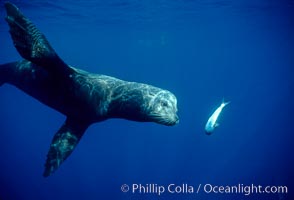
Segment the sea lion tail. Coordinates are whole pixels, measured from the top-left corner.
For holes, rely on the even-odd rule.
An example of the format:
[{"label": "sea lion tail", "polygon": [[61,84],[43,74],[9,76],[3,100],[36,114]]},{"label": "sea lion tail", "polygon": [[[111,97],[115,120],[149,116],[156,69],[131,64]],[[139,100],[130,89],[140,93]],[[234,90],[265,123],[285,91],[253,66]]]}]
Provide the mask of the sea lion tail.
[{"label": "sea lion tail", "polygon": [[6,19],[10,28],[10,34],[12,38],[15,47],[21,56],[26,59],[39,66],[43,67],[50,72],[62,75],[68,75],[71,69],[62,61],[54,50],[51,46],[46,38],[28,18],[22,14],[20,10],[13,4],[6,2],[5,6],[7,14]]}]

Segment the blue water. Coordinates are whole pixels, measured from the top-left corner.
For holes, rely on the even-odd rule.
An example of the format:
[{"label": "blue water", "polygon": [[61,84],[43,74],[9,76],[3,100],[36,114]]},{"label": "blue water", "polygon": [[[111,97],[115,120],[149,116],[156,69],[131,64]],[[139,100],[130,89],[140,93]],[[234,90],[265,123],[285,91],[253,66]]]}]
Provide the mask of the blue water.
[{"label": "blue water", "polygon": [[[60,56],[67,63],[88,71],[109,75],[125,80],[148,83],[172,91],[178,98],[180,123],[172,128],[152,123],[141,123],[115,119],[92,125],[88,130],[73,153],[52,176],[45,179],[42,175],[46,157],[52,137],[65,120],[65,116],[39,102],[11,85],[5,85],[0,88],[0,200],[25,200],[40,199],[44,200],[85,199],[89,200],[108,199],[256,199],[278,200],[293,199],[294,173],[293,139],[294,85],[293,73],[294,59],[294,2],[289,0],[278,1],[262,0],[208,0],[179,0],[141,1],[137,0],[81,1],[60,0],[56,1],[32,0],[28,1],[14,0],[13,2],[30,18],[45,35]],[[204,192],[204,184],[219,186],[230,186],[237,185],[288,186],[288,194],[216,194]],[[133,184],[155,184],[166,187],[170,184],[182,185],[187,184],[194,187],[194,194],[185,193],[173,194],[167,191],[159,197],[156,193],[131,192],[123,193],[120,187],[127,183],[131,188]],[[6,13],[0,0],[0,64],[21,59],[13,45],[8,32],[8,27],[4,19]],[[220,125],[210,137],[204,133],[204,126],[209,116],[223,99],[232,102],[224,109],[219,121]],[[200,193],[195,193],[201,183]]]}]

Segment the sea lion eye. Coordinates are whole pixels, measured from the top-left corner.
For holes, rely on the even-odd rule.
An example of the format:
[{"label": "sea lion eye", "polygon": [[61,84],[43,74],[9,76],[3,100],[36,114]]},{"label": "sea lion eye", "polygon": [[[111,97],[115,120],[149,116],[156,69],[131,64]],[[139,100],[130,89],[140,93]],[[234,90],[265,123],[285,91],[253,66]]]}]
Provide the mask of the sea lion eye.
[{"label": "sea lion eye", "polygon": [[165,107],[168,106],[167,102],[165,101],[163,102],[161,102],[161,106]]}]

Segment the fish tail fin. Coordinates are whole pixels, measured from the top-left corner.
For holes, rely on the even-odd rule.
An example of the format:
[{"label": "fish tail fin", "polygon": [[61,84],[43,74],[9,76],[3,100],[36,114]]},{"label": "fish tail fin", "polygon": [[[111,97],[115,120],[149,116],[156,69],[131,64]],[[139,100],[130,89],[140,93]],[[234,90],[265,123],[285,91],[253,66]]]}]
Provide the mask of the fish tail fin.
[{"label": "fish tail fin", "polygon": [[224,106],[225,106],[231,103],[231,101],[228,101],[226,102],[223,96],[222,103]]}]

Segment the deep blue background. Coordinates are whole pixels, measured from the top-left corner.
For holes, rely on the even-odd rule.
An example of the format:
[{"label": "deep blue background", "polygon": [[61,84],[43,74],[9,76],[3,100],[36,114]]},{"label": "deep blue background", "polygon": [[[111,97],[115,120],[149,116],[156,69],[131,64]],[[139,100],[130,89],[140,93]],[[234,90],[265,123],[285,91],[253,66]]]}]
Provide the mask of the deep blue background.
[{"label": "deep blue background", "polygon": [[[294,83],[293,79],[294,53],[294,1],[240,0],[241,1],[220,0],[199,1],[179,0],[141,1],[137,0],[85,1],[43,1],[32,0],[28,1],[14,0],[26,16],[30,18],[46,36],[59,55],[69,64],[92,72],[104,74],[131,81],[148,83],[171,91],[177,96],[180,120],[178,126],[168,127],[151,123],[140,123],[117,119],[95,124],[89,128],[75,151],[56,173],[48,178],[42,178],[43,166],[52,137],[65,120],[65,116],[43,105],[26,94],[10,85],[4,85],[0,91],[0,200],[64,199],[213,199],[293,199],[293,144],[294,107],[293,102]],[[165,194],[159,198],[155,195],[122,193],[119,188],[123,183],[130,184],[136,183],[147,184],[154,183],[161,185],[189,183],[197,188],[198,184],[234,185],[240,183],[262,185],[287,185],[290,195],[264,194],[245,196],[241,194],[236,195],[190,194],[171,195]],[[6,12],[0,0],[0,64],[21,59],[13,46],[4,17]],[[209,116],[221,102],[223,98],[232,102],[224,110],[220,118],[220,127],[209,137],[204,132],[204,125]]]}]

